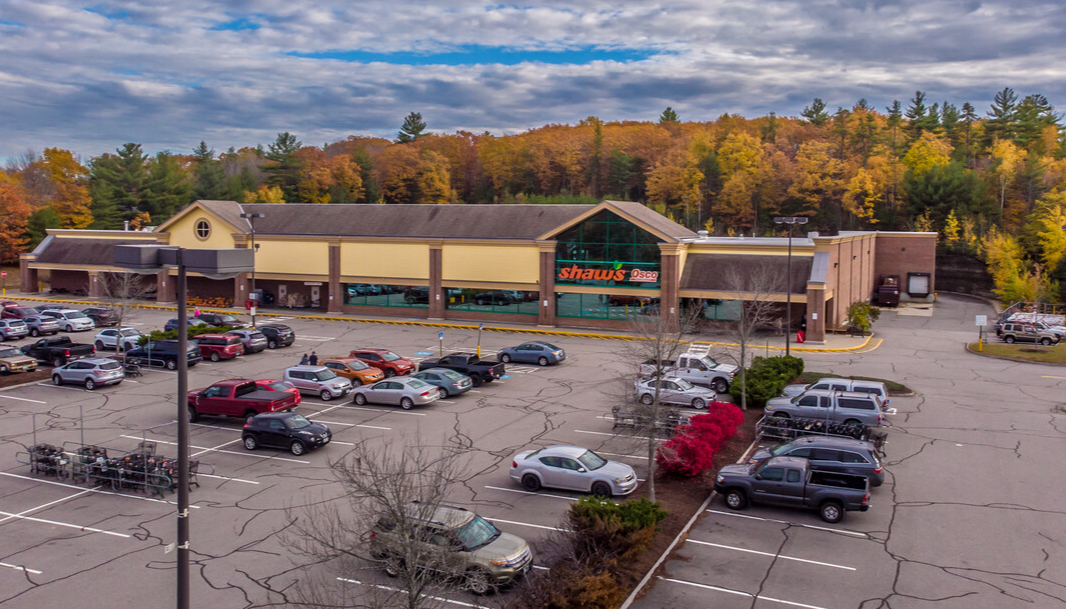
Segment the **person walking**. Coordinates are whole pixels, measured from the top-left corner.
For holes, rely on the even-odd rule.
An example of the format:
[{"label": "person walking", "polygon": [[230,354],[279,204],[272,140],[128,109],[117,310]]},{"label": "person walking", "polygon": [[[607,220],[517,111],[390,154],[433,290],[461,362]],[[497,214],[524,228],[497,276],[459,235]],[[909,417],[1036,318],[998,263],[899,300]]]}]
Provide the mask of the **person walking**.
[{"label": "person walking", "polygon": [[306,354],[304,354],[301,360],[299,365],[308,365],[309,361],[309,356]]},{"label": "person walking", "polygon": [[312,352],[309,359],[309,364],[313,366],[317,365],[319,359],[315,351],[312,351]]}]

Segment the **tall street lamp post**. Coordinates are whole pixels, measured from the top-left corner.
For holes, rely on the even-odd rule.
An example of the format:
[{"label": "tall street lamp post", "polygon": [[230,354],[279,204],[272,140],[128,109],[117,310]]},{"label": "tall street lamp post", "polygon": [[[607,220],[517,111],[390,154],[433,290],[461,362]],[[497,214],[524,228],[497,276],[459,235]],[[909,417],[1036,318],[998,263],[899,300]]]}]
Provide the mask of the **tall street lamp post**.
[{"label": "tall street lamp post", "polygon": [[250,299],[254,301],[251,317],[252,327],[256,327],[256,310],[259,304],[258,296],[256,290],[254,259],[254,253],[258,251],[259,246],[255,242],[255,220],[263,218],[265,214],[257,213],[241,213],[240,217],[248,220],[251,227],[251,243],[253,255],[252,259],[253,263],[251,274],[251,288]]},{"label": "tall street lamp post", "polygon": [[177,539],[173,547],[177,549],[177,609],[190,609],[190,564],[189,541],[190,536],[189,509],[189,422],[187,398],[188,377],[187,286],[186,277],[187,271],[197,272],[212,279],[226,279],[254,269],[254,252],[246,249],[192,250],[160,245],[115,245],[114,249],[115,265],[145,274],[155,274],[169,267],[177,267],[178,351],[177,368],[177,418],[178,424]]},{"label": "tall street lamp post", "polygon": [[792,236],[793,226],[797,224],[806,224],[809,218],[803,217],[774,217],[774,224],[784,224],[788,225],[788,249],[787,266],[786,289],[786,356],[790,354],[790,336],[792,327],[791,320],[791,278]]}]

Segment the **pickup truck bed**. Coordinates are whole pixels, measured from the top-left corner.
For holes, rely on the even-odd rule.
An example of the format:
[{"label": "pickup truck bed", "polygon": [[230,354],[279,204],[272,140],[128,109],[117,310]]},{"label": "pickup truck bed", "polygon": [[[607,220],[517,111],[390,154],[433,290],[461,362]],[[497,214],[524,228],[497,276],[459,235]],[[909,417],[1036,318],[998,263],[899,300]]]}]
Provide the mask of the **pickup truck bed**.
[{"label": "pickup truck bed", "polygon": [[715,482],[714,490],[724,496],[727,507],[737,510],[744,509],[751,502],[755,502],[779,505],[786,507],[816,509],[824,521],[832,523],[840,522],[848,511],[867,511],[869,507],[869,481],[865,476],[812,470],[807,459],[788,457],[774,457],[759,465],[729,465],[720,469]]}]

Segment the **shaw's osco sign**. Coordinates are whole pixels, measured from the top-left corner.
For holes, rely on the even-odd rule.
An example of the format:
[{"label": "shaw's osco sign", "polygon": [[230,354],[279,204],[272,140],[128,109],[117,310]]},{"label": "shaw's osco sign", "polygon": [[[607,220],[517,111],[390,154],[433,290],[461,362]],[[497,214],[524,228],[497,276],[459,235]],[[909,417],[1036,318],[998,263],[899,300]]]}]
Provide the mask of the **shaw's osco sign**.
[{"label": "shaw's osco sign", "polygon": [[591,281],[595,280],[606,281],[625,281],[643,283],[653,283],[658,281],[659,271],[648,271],[636,268],[628,269],[621,268],[615,269],[597,269],[583,268],[577,265],[559,269],[557,279],[569,281]]}]

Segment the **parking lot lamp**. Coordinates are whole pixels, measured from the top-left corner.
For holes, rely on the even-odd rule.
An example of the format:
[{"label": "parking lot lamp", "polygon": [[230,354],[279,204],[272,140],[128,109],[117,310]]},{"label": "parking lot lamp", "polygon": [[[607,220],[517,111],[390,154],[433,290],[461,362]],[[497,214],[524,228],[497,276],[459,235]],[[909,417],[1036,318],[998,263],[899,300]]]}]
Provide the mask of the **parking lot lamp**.
[{"label": "parking lot lamp", "polygon": [[189,544],[190,534],[189,511],[189,422],[187,398],[188,388],[188,363],[186,355],[188,348],[187,313],[187,271],[199,273],[211,279],[228,279],[254,268],[254,252],[247,249],[191,250],[161,245],[115,245],[114,249],[115,265],[141,274],[156,274],[168,268],[177,267],[178,346],[177,371],[178,474],[177,489],[177,541],[172,547],[177,548],[177,609],[190,609],[190,561]]},{"label": "parking lot lamp", "polygon": [[805,224],[809,221],[807,217],[774,217],[774,224],[784,224],[788,225],[788,243],[787,272],[785,285],[786,293],[786,356],[790,355],[791,311],[791,268],[792,246],[792,234],[793,226],[797,224]]},{"label": "parking lot lamp", "polygon": [[256,325],[255,317],[256,318],[255,310],[259,303],[256,291],[255,270],[254,261],[254,255],[258,250],[259,246],[255,242],[255,220],[263,218],[265,214],[257,213],[241,213],[240,217],[248,220],[251,227],[251,247],[253,254],[252,260],[253,264],[251,272],[251,292],[250,297],[254,302],[251,317],[252,325],[253,329]]}]

